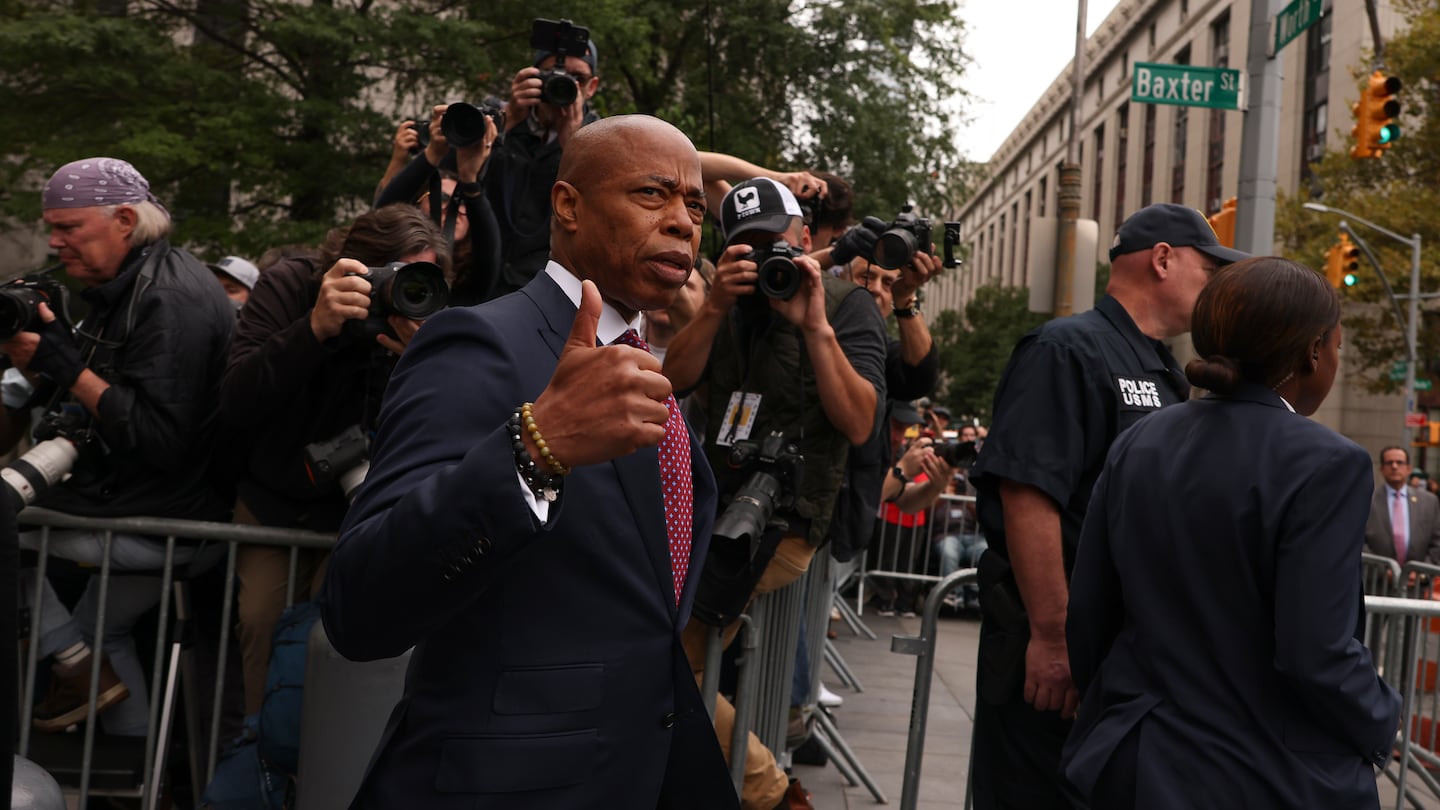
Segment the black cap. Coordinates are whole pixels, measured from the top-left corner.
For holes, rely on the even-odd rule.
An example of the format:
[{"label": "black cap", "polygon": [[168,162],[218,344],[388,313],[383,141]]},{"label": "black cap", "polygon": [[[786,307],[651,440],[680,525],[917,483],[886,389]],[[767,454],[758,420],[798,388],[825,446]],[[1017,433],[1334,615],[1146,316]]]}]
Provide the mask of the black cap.
[{"label": "black cap", "polygon": [[1109,252],[1110,259],[1114,261],[1118,256],[1149,249],[1162,241],[1174,247],[1191,247],[1226,264],[1250,257],[1249,254],[1220,245],[1217,236],[1206,218],[1196,209],[1174,204],[1161,203],[1148,206],[1129,216],[1119,228]]},{"label": "black cap", "polygon": [[789,228],[793,219],[801,217],[802,212],[796,199],[786,186],[770,178],[753,178],[734,186],[721,202],[721,223],[727,246],[734,243],[739,234],[754,230],[781,234]]},{"label": "black cap", "polygon": [[908,401],[892,400],[890,404],[890,418],[901,424],[910,425],[924,424],[924,419],[921,415]]}]

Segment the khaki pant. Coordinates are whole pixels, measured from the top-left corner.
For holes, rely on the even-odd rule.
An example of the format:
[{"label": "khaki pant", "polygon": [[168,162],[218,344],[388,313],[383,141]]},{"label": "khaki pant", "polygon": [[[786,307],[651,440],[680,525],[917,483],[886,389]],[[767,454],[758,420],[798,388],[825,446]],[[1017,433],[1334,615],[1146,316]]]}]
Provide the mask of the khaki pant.
[{"label": "khaki pant", "polygon": [[[285,598],[289,573],[290,548],[281,546],[241,545],[237,551],[236,570],[238,586],[238,636],[241,649],[246,715],[258,714],[263,702],[274,630],[285,608]],[[314,597],[323,582],[328,553],[312,549],[300,549],[297,558],[295,598],[297,602]],[[244,504],[237,502],[233,521],[238,524],[260,525]]]},{"label": "khaki pant", "polygon": [[[748,736],[741,800],[742,810],[771,810],[781,801],[788,786],[788,777],[776,763],[774,756],[752,731]],[[751,598],[780,589],[801,578],[817,550],[802,537],[785,537],[781,541],[755,588]],[[692,620],[681,634],[685,651],[699,684],[703,680],[706,648],[711,629],[708,625]],[[735,715],[733,707],[724,696],[717,696],[714,723],[721,748],[728,763]],[[727,648],[738,632],[739,621],[723,629],[722,646]]]}]

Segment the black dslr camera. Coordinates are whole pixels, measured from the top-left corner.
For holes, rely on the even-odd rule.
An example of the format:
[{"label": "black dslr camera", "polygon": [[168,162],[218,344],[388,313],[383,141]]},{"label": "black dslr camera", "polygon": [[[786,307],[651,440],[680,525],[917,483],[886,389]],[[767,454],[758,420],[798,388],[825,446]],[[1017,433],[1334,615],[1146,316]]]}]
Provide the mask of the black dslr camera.
[{"label": "black dslr camera", "polygon": [[[467,147],[483,141],[486,117],[494,120],[498,132],[504,132],[504,113],[499,105],[488,98],[484,104],[476,105],[465,102],[451,102],[441,120],[441,130],[450,146],[458,148]],[[410,127],[418,136],[417,146],[411,153],[425,149],[429,145],[430,133],[429,125],[430,113],[416,117]]]},{"label": "black dslr camera", "polygon": [[420,261],[408,263],[392,262],[382,267],[369,267],[365,273],[346,273],[367,279],[371,283],[369,315],[363,323],[364,333],[369,340],[380,334],[394,335],[385,319],[392,314],[415,320],[423,320],[448,306],[449,289],[442,268],[431,262]]},{"label": "black dslr camera", "polygon": [[42,271],[12,281],[0,286],[0,342],[7,341],[22,331],[37,331],[41,324],[38,308],[39,303],[46,303],[57,317],[68,324],[68,292],[65,287],[46,272]]},{"label": "black dslr camera", "polygon": [[760,442],[738,441],[733,445],[728,463],[732,470],[751,472],[716,522],[693,608],[694,617],[711,626],[726,627],[739,616],[770,560],[786,523],[774,518],[775,512],[792,510],[803,473],[803,457],[797,445],[788,442],[783,434],[776,431]]},{"label": "black dslr camera", "polygon": [[793,247],[783,240],[778,240],[768,247],[755,249],[738,258],[756,263],[758,272],[757,289],[770,299],[789,300],[799,289],[802,278],[801,270],[795,263],[794,259],[804,255],[804,251],[798,247]]},{"label": "black dslr camera", "polygon": [[350,427],[333,437],[306,445],[303,449],[304,466],[311,483],[318,486],[336,480],[345,498],[351,499],[354,491],[368,474],[370,441],[358,424]]},{"label": "black dslr camera", "polygon": [[931,221],[927,218],[918,217],[913,212],[913,206],[906,204],[888,229],[878,237],[874,252],[874,262],[884,269],[891,270],[903,267],[910,262],[917,251],[928,252],[931,248]]},{"label": "black dslr camera", "polygon": [[576,26],[567,20],[556,21],[536,18],[532,24],[531,47],[538,51],[550,52],[556,55],[554,66],[541,72],[538,77],[541,81],[541,102],[563,107],[574,104],[579,92],[579,86],[565,69],[565,57],[571,55],[583,58],[589,44],[589,32],[587,28]]},{"label": "black dslr camera", "polygon": [[968,441],[948,440],[934,443],[933,449],[937,457],[944,461],[950,466],[957,469],[968,466],[973,463],[978,454],[975,441]]}]

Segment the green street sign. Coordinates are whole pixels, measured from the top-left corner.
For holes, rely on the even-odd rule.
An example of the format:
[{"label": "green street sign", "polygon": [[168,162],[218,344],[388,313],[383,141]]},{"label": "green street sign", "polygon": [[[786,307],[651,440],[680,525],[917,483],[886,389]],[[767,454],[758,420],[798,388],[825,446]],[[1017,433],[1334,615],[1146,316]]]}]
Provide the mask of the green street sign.
[{"label": "green street sign", "polygon": [[1428,379],[1416,379],[1414,386],[1416,391],[1430,391],[1432,388],[1432,381]]},{"label": "green street sign", "polygon": [[1402,381],[1406,378],[1407,372],[1407,365],[1406,361],[1395,361],[1392,366],[1389,372],[1389,376],[1392,381]]},{"label": "green street sign", "polygon": [[1294,0],[1272,19],[1271,28],[1273,35],[1268,56],[1272,57],[1291,41],[1321,18],[1323,0]]},{"label": "green street sign", "polygon": [[1136,62],[1132,72],[1132,102],[1202,107],[1229,110],[1243,110],[1240,70],[1231,69]]}]

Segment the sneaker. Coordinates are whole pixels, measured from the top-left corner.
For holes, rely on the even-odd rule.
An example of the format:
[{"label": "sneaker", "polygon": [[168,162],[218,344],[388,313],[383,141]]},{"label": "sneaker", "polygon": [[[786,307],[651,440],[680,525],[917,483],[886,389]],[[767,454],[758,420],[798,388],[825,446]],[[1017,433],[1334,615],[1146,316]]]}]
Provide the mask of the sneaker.
[{"label": "sneaker", "polygon": [[893,617],[897,613],[894,601],[877,602],[877,615],[884,617]]},{"label": "sneaker", "polygon": [[[34,709],[32,724],[38,731],[59,732],[85,719],[87,715],[92,659],[89,652],[85,656],[67,665],[56,664],[52,666],[52,675],[45,698]],[[130,693],[113,669],[108,659],[102,655],[96,702],[97,714],[128,698]]]},{"label": "sneaker", "polygon": [[954,611],[960,610],[962,605],[962,598],[960,594],[952,591],[944,596],[942,600],[943,606]]},{"label": "sneaker", "polygon": [[811,800],[811,794],[802,787],[797,779],[792,778],[780,802],[776,805],[775,810],[814,810]]},{"label": "sneaker", "polygon": [[830,708],[837,708],[842,706],[844,702],[843,696],[831,692],[823,683],[819,685],[819,692],[816,699],[818,704],[823,707]]},{"label": "sneaker", "polygon": [[910,609],[906,609],[901,612],[900,615],[903,618],[916,618],[917,615],[915,611]]}]

